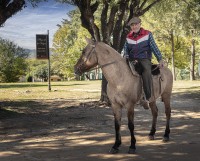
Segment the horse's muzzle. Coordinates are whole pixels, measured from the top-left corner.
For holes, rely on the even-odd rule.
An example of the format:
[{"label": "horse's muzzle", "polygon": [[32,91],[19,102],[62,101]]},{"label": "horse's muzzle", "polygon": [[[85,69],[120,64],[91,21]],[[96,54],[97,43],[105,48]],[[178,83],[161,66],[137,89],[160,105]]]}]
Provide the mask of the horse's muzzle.
[{"label": "horse's muzzle", "polygon": [[74,67],[74,74],[80,76],[81,76],[83,72],[82,71],[79,67]]},{"label": "horse's muzzle", "polygon": [[79,75],[80,76],[81,75],[79,71],[78,70],[74,70],[74,75]]}]

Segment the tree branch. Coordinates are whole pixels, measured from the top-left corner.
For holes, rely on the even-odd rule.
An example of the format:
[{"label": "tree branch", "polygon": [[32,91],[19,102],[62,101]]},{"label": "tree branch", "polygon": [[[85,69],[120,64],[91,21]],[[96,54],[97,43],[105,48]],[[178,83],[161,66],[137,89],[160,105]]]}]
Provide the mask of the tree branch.
[{"label": "tree branch", "polygon": [[148,6],[142,10],[141,9],[138,13],[138,16],[140,16],[144,14],[146,12],[157,3],[163,0],[156,0],[153,2]]},{"label": "tree branch", "polygon": [[[109,4],[110,0],[108,0],[107,7],[107,11],[106,13],[105,12],[103,13],[102,11],[102,16],[103,16],[101,20],[102,31],[103,41],[104,42],[108,44],[112,43],[110,42],[111,34],[113,30],[114,22],[116,14],[118,10],[118,6],[116,5],[112,5],[109,18],[107,23],[107,14],[109,6]],[[105,15],[105,14],[106,14],[106,18]]]},{"label": "tree branch", "polygon": [[139,10],[143,10],[142,9],[148,0],[144,0],[140,7],[139,6]]},{"label": "tree branch", "polygon": [[110,36],[113,30],[115,21],[116,14],[118,10],[118,9],[117,5],[116,5],[112,7],[111,10],[108,25],[107,23],[108,27],[108,31],[109,35]]},{"label": "tree branch", "polygon": [[113,32],[113,46],[117,47],[116,50],[119,51],[119,46],[121,39],[120,40],[121,36],[121,32],[120,34],[119,31],[122,31],[122,23],[125,12],[128,7],[128,4],[129,0],[123,0],[119,1],[119,8],[117,18]]},{"label": "tree branch", "polygon": [[25,0],[13,0],[12,2],[10,1],[5,1],[0,4],[4,6],[2,6],[0,7],[1,11],[0,9],[0,27],[5,23],[7,19],[11,17],[19,11],[22,10],[22,9],[25,5]]},{"label": "tree branch", "polygon": [[99,30],[95,23],[94,22],[94,15],[93,15],[96,10],[97,10],[99,3],[97,0],[92,6],[91,4],[91,0],[75,0],[73,1],[75,5],[77,5],[81,13],[81,18],[82,26],[88,30],[91,35],[96,41],[100,41],[100,35]]}]

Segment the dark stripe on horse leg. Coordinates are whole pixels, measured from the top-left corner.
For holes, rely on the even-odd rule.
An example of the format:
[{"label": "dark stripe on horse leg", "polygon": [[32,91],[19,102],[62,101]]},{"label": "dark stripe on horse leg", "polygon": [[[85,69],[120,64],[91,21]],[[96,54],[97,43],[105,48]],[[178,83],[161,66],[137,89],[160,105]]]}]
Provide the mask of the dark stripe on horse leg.
[{"label": "dark stripe on horse leg", "polygon": [[153,118],[152,119],[152,126],[149,134],[149,138],[150,140],[154,140],[154,136],[156,131],[156,126],[158,113],[158,109],[156,105],[156,102],[151,102],[150,105],[151,110]]},{"label": "dark stripe on horse leg", "polygon": [[128,117],[128,127],[130,131],[131,137],[131,144],[129,148],[129,153],[134,153],[136,148],[135,143],[136,145],[136,140],[134,134],[134,108],[132,107],[133,108],[129,108],[128,111],[127,115]]},{"label": "dark stripe on horse leg", "polygon": [[115,106],[113,106],[114,122],[115,126],[115,142],[110,151],[112,153],[118,153],[118,149],[121,144],[121,136],[120,132],[121,120],[122,110],[119,106],[118,108],[115,104]]},{"label": "dark stripe on horse leg", "polygon": [[166,94],[168,93],[162,95],[162,96],[165,107],[166,121],[166,126],[165,133],[163,139],[164,142],[169,141],[170,127],[170,122],[171,114],[170,99],[170,94]]}]

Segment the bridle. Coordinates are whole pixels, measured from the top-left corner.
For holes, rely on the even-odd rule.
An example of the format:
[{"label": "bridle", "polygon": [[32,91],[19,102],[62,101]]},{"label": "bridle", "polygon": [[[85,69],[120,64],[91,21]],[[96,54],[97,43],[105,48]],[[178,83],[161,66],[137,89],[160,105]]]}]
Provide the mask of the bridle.
[{"label": "bridle", "polygon": [[[81,58],[85,60],[77,67],[77,68],[75,72],[76,73],[82,74],[84,71],[81,69],[84,69],[84,67],[87,61],[90,57],[95,51],[96,43],[95,45],[91,45],[92,47],[91,51],[89,53],[85,59],[85,57]],[[89,79],[89,76],[86,74],[85,74],[88,79]],[[97,57],[96,53],[95,56]],[[91,70],[93,70],[92,68]]]},{"label": "bridle", "polygon": [[[93,53],[95,54],[97,62],[98,60],[97,56],[95,52],[96,44],[95,44],[90,46],[92,46],[92,48],[86,58],[81,58],[85,60],[76,68],[75,74],[76,73],[80,74],[84,73],[84,74],[87,78],[88,79],[90,80],[89,76],[81,69],[84,69],[84,67],[87,61]],[[97,65],[99,66],[94,68],[97,69],[105,67],[114,63],[116,63],[116,61],[112,61],[114,62],[111,62],[107,64],[102,65]],[[89,72],[93,70],[95,69],[93,68],[91,68],[91,69],[86,72]],[[98,62],[96,63],[98,64]]]}]

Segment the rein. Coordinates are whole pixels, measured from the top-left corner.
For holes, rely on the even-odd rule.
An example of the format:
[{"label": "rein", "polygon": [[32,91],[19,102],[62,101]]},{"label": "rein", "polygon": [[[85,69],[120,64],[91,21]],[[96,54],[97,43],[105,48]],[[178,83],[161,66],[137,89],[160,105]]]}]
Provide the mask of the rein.
[{"label": "rein", "polygon": [[[91,69],[86,72],[89,72],[95,69],[101,69],[99,68],[103,69],[102,68],[112,64],[116,63],[116,61],[113,61],[113,62],[102,65],[98,65],[98,67],[91,68]],[[90,80],[89,76],[87,76],[89,75],[85,73],[83,74],[87,77],[86,78]]]}]

